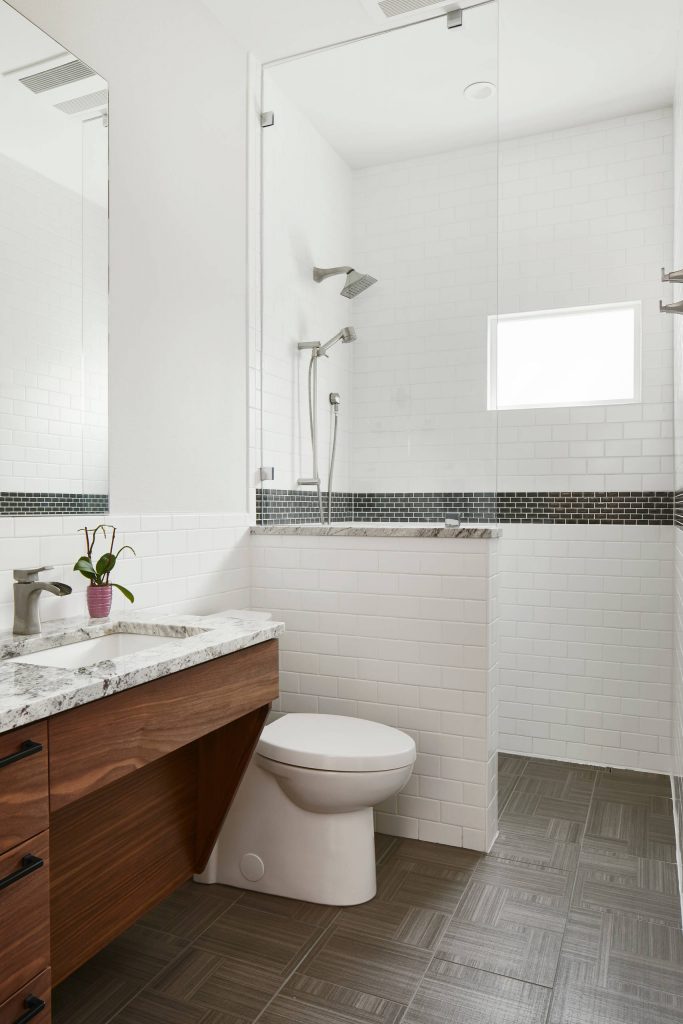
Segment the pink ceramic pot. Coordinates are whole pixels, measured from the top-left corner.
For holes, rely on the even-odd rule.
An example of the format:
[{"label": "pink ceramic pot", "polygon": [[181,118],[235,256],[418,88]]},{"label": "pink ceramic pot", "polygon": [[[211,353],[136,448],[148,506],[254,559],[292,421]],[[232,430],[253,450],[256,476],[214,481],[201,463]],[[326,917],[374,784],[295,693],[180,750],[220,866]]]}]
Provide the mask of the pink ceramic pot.
[{"label": "pink ceramic pot", "polygon": [[111,610],[113,589],[111,585],[105,586],[97,586],[89,585],[87,589],[87,601],[89,613],[92,618],[103,618],[108,616]]}]

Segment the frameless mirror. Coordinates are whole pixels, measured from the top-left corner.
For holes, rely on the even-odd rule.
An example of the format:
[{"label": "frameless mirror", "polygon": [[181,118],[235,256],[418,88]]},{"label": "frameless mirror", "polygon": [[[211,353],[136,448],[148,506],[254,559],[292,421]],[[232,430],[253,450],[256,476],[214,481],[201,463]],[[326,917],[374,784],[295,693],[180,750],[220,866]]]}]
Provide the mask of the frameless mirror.
[{"label": "frameless mirror", "polygon": [[0,0],[0,515],[19,515],[106,511],[108,507],[107,408],[108,272],[108,83],[91,68]]}]

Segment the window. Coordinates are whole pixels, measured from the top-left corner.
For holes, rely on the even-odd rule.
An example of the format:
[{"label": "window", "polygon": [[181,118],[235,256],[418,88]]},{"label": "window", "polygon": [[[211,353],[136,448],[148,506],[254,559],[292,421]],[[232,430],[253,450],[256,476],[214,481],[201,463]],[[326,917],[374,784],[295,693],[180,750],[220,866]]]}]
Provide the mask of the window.
[{"label": "window", "polygon": [[489,317],[488,409],[518,409],[637,402],[640,395],[641,302],[542,311]]}]

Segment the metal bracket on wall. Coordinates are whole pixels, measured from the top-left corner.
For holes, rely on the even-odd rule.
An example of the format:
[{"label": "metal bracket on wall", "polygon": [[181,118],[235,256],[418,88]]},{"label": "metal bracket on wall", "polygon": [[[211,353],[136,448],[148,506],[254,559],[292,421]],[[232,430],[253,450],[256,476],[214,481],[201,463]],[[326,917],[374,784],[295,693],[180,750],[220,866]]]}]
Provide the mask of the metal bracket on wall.
[{"label": "metal bracket on wall", "polygon": [[661,280],[665,283],[683,283],[683,270],[680,270],[667,273],[663,267],[661,273]]},{"label": "metal bracket on wall", "polygon": [[463,12],[459,7],[448,12],[447,17],[447,28],[450,29],[462,27],[463,23]]},{"label": "metal bracket on wall", "polygon": [[660,312],[674,314],[683,314],[683,300],[666,305],[660,300],[659,308]]},{"label": "metal bracket on wall", "polygon": [[261,481],[275,480],[275,468],[271,466],[261,466],[259,469],[259,477]]},{"label": "metal bracket on wall", "polygon": [[275,122],[275,115],[273,111],[261,113],[260,123],[262,128],[265,128],[273,126]]}]

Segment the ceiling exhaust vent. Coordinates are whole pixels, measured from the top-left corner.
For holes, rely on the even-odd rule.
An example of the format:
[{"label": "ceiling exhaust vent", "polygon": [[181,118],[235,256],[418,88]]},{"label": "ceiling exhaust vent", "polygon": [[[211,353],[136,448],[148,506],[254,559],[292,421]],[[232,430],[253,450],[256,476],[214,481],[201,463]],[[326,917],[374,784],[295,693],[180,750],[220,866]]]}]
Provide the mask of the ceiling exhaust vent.
[{"label": "ceiling exhaust vent", "polygon": [[387,18],[391,18],[403,16],[427,8],[441,6],[437,0],[380,0],[378,6]]},{"label": "ceiling exhaust vent", "polygon": [[77,114],[97,108],[101,108],[107,105],[108,99],[108,91],[104,89],[79,97],[78,97],[55,104],[56,109],[70,115]]},{"label": "ceiling exhaust vent", "polygon": [[491,2],[491,0],[437,0],[360,0],[364,8],[376,23],[380,23],[386,28],[387,24],[394,25],[408,24],[430,19],[440,15],[445,15],[455,10],[463,10]]},{"label": "ceiling exhaust vent", "polygon": [[36,95],[77,82],[95,75],[94,71],[80,60],[74,59],[66,63],[28,76],[24,76],[19,79],[23,85]]}]

